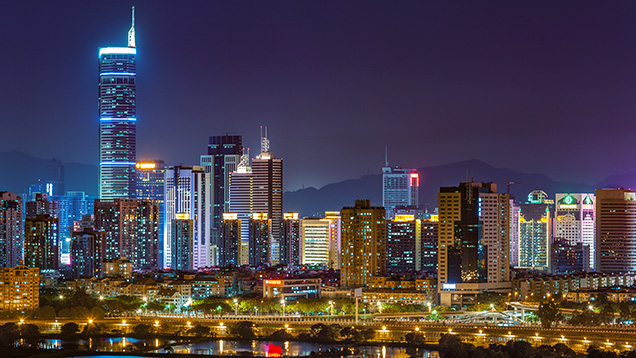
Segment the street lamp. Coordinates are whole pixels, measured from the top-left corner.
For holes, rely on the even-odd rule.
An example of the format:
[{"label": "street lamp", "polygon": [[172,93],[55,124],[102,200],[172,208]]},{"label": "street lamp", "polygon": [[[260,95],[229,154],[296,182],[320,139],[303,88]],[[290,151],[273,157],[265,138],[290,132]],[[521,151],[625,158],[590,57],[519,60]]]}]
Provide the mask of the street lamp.
[{"label": "street lamp", "polygon": [[331,309],[330,311],[330,315],[333,316],[334,303],[333,301],[329,301],[330,309]]},{"label": "street lamp", "polygon": [[256,317],[258,314],[258,307],[256,306],[254,306],[255,314]]},{"label": "street lamp", "polygon": [[428,311],[430,314],[431,310],[431,306],[432,306],[430,302],[426,302],[426,304],[428,307]]},{"label": "street lamp", "polygon": [[235,314],[237,317],[238,313],[238,301],[239,300],[235,299],[232,301],[234,302],[235,310]]},{"label": "street lamp", "polygon": [[281,302],[282,306],[282,316],[285,317],[285,301],[284,297],[283,297],[280,302]]}]

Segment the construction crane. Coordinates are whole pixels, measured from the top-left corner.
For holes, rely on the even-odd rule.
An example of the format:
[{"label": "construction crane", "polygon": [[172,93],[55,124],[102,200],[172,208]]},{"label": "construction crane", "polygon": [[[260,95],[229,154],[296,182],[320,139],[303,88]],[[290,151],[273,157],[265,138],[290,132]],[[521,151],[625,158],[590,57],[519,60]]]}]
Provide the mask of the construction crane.
[{"label": "construction crane", "polygon": [[510,181],[509,177],[508,180],[506,184],[507,188],[507,194],[510,194],[510,189],[511,185],[518,185],[523,183],[519,182]]}]

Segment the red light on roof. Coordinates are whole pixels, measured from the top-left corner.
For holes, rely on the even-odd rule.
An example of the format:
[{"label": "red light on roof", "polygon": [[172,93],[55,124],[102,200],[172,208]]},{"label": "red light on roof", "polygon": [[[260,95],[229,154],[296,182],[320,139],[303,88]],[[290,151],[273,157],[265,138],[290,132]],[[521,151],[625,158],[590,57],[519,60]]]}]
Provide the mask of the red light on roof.
[{"label": "red light on roof", "polygon": [[417,173],[411,173],[410,176],[412,178],[419,178],[419,174]]}]

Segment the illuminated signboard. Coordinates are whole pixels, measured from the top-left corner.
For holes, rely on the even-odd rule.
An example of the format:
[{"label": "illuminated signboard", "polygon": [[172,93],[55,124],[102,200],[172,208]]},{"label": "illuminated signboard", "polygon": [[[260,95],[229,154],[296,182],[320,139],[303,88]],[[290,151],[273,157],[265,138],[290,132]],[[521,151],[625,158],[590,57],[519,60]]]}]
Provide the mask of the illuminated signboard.
[{"label": "illuminated signboard", "polygon": [[574,202],[574,198],[570,195],[567,196],[563,199],[563,203],[567,205],[569,205],[573,203]]},{"label": "illuminated signboard", "polygon": [[270,285],[282,285],[282,280],[265,280],[265,284]]},{"label": "illuminated signboard", "polygon": [[455,290],[456,288],[456,284],[452,283],[454,284],[444,283],[443,285],[443,289],[446,290]]},{"label": "illuminated signboard", "polygon": [[587,195],[583,201],[584,204],[587,205],[592,205],[593,203],[592,199],[588,196]]},{"label": "illuminated signboard", "polygon": [[136,166],[139,169],[154,169],[156,168],[156,164],[154,163],[148,163],[140,162],[142,163],[137,163]]}]

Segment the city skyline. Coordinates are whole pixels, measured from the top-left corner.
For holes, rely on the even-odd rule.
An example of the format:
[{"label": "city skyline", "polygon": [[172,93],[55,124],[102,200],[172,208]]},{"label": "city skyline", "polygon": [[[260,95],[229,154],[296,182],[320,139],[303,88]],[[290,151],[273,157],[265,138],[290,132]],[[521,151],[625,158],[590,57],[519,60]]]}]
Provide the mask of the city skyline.
[{"label": "city skyline", "polygon": [[[389,8],[385,2],[331,4],[279,2],[238,8],[230,3],[190,2],[181,7],[168,2],[121,2],[107,8],[88,3],[64,3],[64,11],[51,12],[51,4],[43,2],[10,3],[2,19],[2,33],[19,33],[8,37],[7,49],[23,56],[3,58],[2,67],[15,69],[6,75],[18,86],[0,93],[7,128],[0,150],[22,150],[37,157],[56,156],[67,162],[95,163],[96,110],[93,97],[96,48],[125,43],[132,4],[137,8],[136,33],[139,56],[138,155],[145,158],[162,158],[169,164],[196,164],[199,155],[205,154],[208,136],[235,133],[245,136],[246,147],[257,148],[257,125],[268,125],[275,152],[286,158],[286,190],[322,185],[381,170],[384,146],[389,146],[389,162],[403,167],[415,168],[477,158],[493,164],[528,172],[540,172],[559,180],[599,181],[606,173],[619,174],[633,170],[628,153],[632,150],[621,142],[629,132],[614,130],[628,125],[634,109],[629,98],[636,31],[630,4],[582,4],[574,2],[549,3],[517,4],[392,4]],[[572,151],[584,151],[587,155],[561,160],[538,161],[553,144],[567,142]],[[71,131],[76,139],[51,146],[24,140],[26,135],[61,138]],[[485,143],[478,138],[505,135],[498,143]],[[448,143],[453,149],[431,156],[431,151]],[[63,41],[51,41],[41,33],[59,34]],[[68,63],[61,60],[69,55],[78,60]],[[173,143],[174,132],[184,139]],[[46,53],[46,63],[35,51]],[[38,106],[27,102],[37,97]],[[613,160],[602,159],[611,152]],[[57,91],[44,91],[54,85]]]}]

